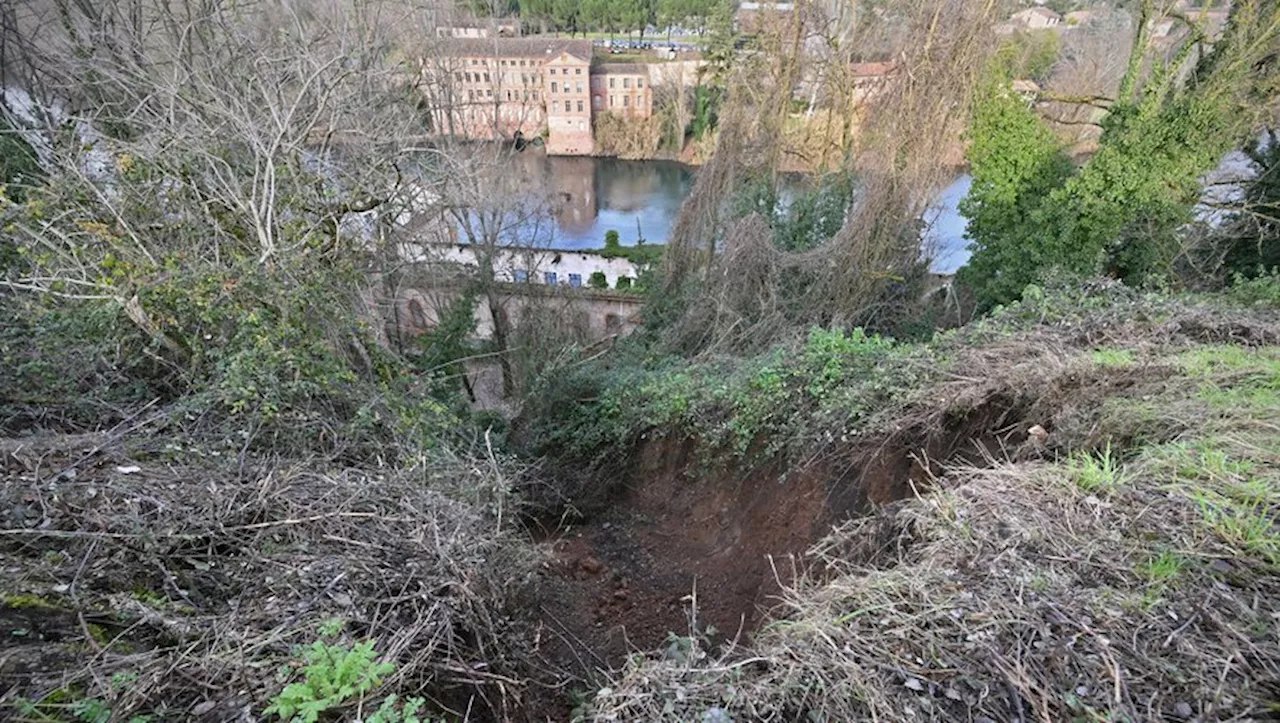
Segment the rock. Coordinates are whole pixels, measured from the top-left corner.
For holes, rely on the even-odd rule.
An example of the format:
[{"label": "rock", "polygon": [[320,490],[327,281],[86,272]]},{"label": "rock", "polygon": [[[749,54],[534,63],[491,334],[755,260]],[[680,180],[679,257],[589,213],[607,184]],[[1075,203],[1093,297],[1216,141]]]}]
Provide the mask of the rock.
[{"label": "rock", "polygon": [[1184,701],[1179,701],[1174,707],[1173,713],[1175,717],[1183,719],[1189,719],[1193,717],[1194,712],[1190,704]]},{"label": "rock", "polygon": [[1030,427],[1027,431],[1029,437],[1039,443],[1045,442],[1049,436],[1047,430],[1042,426],[1037,424]]},{"label": "rock", "polygon": [[579,569],[588,575],[596,575],[600,573],[604,570],[604,564],[595,557],[589,555],[579,560]]}]

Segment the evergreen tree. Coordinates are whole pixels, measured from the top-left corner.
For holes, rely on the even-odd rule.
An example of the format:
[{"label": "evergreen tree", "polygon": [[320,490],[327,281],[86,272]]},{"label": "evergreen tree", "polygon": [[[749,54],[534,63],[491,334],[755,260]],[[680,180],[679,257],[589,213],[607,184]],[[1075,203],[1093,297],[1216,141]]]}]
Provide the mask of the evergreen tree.
[{"label": "evergreen tree", "polygon": [[967,220],[966,234],[973,254],[967,266],[961,269],[960,279],[974,290],[976,296],[984,305],[1004,302],[1017,298],[1025,285],[1037,280],[1041,269],[1054,260],[1045,256],[1045,245],[1036,242],[1031,217],[1047,195],[1071,173],[1071,166],[1058,141],[1019,95],[1009,89],[1006,77],[998,74],[984,86],[970,129],[971,144],[968,152],[973,182],[969,194],[960,202],[960,212]]}]

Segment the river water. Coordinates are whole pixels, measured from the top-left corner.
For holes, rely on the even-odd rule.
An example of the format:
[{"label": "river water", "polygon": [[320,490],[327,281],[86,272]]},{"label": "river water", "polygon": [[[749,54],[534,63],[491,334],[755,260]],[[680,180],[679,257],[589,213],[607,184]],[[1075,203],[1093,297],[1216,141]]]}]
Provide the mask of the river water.
[{"label": "river water", "polygon": [[[539,178],[556,197],[555,227],[549,246],[564,249],[601,249],[606,231],[617,230],[622,245],[633,245],[642,238],[645,243],[663,243],[669,235],[680,207],[693,185],[696,168],[672,161],[650,160],[639,161],[610,158],[548,156],[532,148],[518,155],[523,174]],[[969,178],[962,176],[939,194],[937,205],[925,216],[930,227],[925,239],[934,271],[950,273],[968,259],[963,236],[964,223],[955,207],[968,189]],[[803,188],[805,179],[798,177],[785,179],[780,194],[784,197]]]}]

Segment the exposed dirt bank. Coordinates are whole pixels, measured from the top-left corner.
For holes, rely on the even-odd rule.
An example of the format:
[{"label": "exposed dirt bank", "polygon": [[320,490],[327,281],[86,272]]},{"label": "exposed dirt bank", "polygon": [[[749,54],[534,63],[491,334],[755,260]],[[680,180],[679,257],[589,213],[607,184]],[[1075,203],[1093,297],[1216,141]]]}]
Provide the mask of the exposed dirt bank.
[{"label": "exposed dirt bank", "polygon": [[666,648],[679,652],[673,637],[695,633],[720,641],[748,639],[762,621],[779,590],[794,579],[800,556],[837,523],[925,488],[941,460],[979,460],[984,449],[1017,446],[1026,440],[1026,425],[1019,422],[1026,409],[1020,400],[997,396],[966,413],[954,415],[939,428],[915,427],[795,466],[776,459],[754,467],[711,467],[699,456],[696,440],[657,437],[641,444],[624,479],[617,484],[607,505],[578,524],[571,524],[553,536],[555,574],[550,577],[541,604],[551,658],[583,671],[620,665],[630,653]]}]

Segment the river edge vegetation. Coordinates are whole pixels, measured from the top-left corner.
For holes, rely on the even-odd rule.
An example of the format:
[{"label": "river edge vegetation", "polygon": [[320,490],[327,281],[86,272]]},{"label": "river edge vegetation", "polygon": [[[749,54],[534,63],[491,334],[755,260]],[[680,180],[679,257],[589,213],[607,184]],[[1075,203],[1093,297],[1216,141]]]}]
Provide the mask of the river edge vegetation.
[{"label": "river edge vegetation", "polygon": [[[44,146],[9,133],[0,253],[0,510],[1,706],[17,720],[591,720],[1106,719],[1259,717],[1272,711],[1280,650],[1276,622],[1280,301],[1276,277],[1245,252],[1197,277],[1168,271],[1089,281],[1111,263],[1080,264],[1053,278],[1050,252],[980,318],[935,335],[936,309],[919,299],[919,208],[937,174],[930,154],[958,131],[930,122],[960,106],[983,112],[983,49],[966,34],[991,18],[958,1],[942,23],[921,9],[912,27],[956,29],[918,45],[919,80],[959,89],[937,97],[926,84],[884,96],[900,113],[872,124],[887,151],[860,176],[857,208],[848,174],[783,211],[772,188],[780,102],[768,106],[772,76],[725,106],[727,127],[648,289],[646,327],[607,353],[547,333],[514,422],[471,413],[455,386],[472,318],[442,325],[415,349],[392,350],[370,297],[391,255],[356,222],[372,209],[394,218],[406,207],[399,164],[376,139],[416,137],[406,91],[379,75],[380,52],[333,64],[381,35],[294,37],[291,24],[257,16],[296,57],[255,52],[260,34],[198,24],[190,86],[168,87],[98,34],[71,38],[96,51],[44,59],[58,90],[89,99],[88,128],[60,121]],[[747,641],[697,626],[695,591],[690,624],[668,647],[609,666],[567,665],[544,652],[553,633],[536,612],[554,555],[525,526],[606,502],[615,474],[647,439],[670,434],[699,447],[699,465],[747,468],[769,459],[801,471],[816,458],[895,446],[915,452],[943,429],[983,443],[983,453],[924,460],[879,509],[839,525],[798,561],[769,620]],[[1273,176],[1247,189],[1238,236],[1270,250],[1275,230],[1254,217],[1275,206]],[[1155,195],[1126,220],[1140,226],[1167,203],[1181,220],[1193,199]],[[343,135],[332,156],[354,163],[317,169],[312,142]],[[297,77],[312,79],[289,101],[245,89],[298,88]],[[1271,55],[1238,60],[1262,74],[1275,71]],[[1280,17],[1274,3],[1239,3],[1273,21]],[[1199,154],[1161,179],[1184,179],[1202,160]],[[999,112],[1020,139],[1027,119]],[[1108,190],[1109,172],[1075,175]],[[486,188],[452,168],[449,184]],[[792,87],[784,63],[774,89]],[[1056,200],[1089,198],[1076,186]],[[1138,188],[1168,187],[1145,175]]]}]

